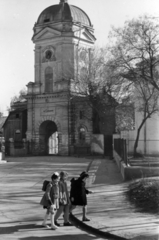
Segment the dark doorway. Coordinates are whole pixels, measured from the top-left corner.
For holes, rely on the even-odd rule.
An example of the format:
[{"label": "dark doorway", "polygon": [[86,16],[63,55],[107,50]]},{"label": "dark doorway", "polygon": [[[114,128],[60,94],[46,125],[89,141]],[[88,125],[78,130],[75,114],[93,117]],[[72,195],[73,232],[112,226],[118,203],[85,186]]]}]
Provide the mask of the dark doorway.
[{"label": "dark doorway", "polygon": [[104,155],[107,156],[112,156],[113,152],[112,153],[113,149],[113,145],[112,147],[113,141],[112,135],[104,135]]},{"label": "dark doorway", "polygon": [[39,138],[40,142],[41,149],[43,149],[44,153],[44,154],[49,155],[51,154],[56,155],[58,154],[58,133],[56,124],[52,121],[48,120],[46,121],[44,121],[40,126],[39,130],[40,140]]}]

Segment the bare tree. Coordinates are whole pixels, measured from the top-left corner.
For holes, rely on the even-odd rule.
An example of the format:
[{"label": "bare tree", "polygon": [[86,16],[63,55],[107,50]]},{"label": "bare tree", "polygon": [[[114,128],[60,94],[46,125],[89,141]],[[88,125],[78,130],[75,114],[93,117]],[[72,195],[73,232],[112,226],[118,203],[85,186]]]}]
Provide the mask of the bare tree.
[{"label": "bare tree", "polygon": [[141,80],[136,83],[135,84],[135,88],[136,94],[134,95],[136,98],[136,111],[140,113],[142,115],[142,119],[139,126],[138,126],[136,138],[134,146],[134,156],[138,156],[137,150],[138,144],[139,139],[141,130],[147,120],[148,119],[150,118],[159,111],[158,101],[159,97],[159,95],[158,91],[155,87],[144,81]]},{"label": "bare tree", "polygon": [[24,97],[27,93],[27,92],[26,88],[22,88],[24,89],[21,89],[18,95],[16,95],[11,98],[10,106],[11,108],[14,103],[22,100],[26,98]]},{"label": "bare tree", "polygon": [[159,25],[154,17],[144,16],[135,20],[127,21],[123,28],[113,28],[109,38],[113,41],[109,48],[111,55],[111,63],[117,70],[119,78],[120,77],[128,80],[131,91],[134,93],[134,102],[136,102],[136,111],[142,113],[142,120],[137,130],[137,134],[134,146],[134,156],[138,155],[137,154],[137,148],[141,130],[147,119],[149,118],[158,111],[159,79],[158,69],[159,65]]},{"label": "bare tree", "polygon": [[112,44],[109,49],[111,53],[111,55],[114,65],[118,67],[118,71],[120,72],[122,76],[130,75],[128,79],[134,82],[139,79],[140,79],[154,86],[159,91],[159,77],[158,73],[159,63],[159,25],[157,19],[149,16],[144,16],[134,20],[126,21],[123,28],[113,28],[110,34],[110,39]]},{"label": "bare tree", "polygon": [[[75,74],[75,79],[72,80],[71,85],[71,96],[73,97],[77,96],[84,97],[87,101],[88,105],[92,108],[94,115],[94,122],[96,118],[96,120],[102,124],[104,124],[105,118],[107,116],[114,116],[117,106],[122,105],[122,99],[128,98],[130,94],[128,90],[129,83],[126,79],[122,78],[117,74],[116,69],[109,61],[108,52],[106,48],[95,48],[93,49],[79,52],[76,75]],[[116,114],[120,113],[121,117],[121,112],[119,106]],[[124,93],[127,88],[127,95]],[[118,129],[119,127],[119,120],[118,122]],[[98,131],[101,132],[99,128]],[[126,121],[126,115],[125,119]]]}]

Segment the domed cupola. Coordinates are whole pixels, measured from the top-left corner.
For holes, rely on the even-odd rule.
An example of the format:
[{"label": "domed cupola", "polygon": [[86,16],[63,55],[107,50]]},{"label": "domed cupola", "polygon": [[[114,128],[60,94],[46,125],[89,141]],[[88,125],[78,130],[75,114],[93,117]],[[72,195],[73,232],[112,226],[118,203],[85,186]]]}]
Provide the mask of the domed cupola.
[{"label": "domed cupola", "polygon": [[73,37],[83,39],[93,44],[95,44],[94,43],[96,39],[94,35],[94,31],[93,26],[90,19],[86,13],[81,9],[75,6],[68,4],[68,0],[60,0],[59,4],[50,6],[43,10],[39,16],[33,28],[34,32],[32,39],[34,43],[37,42],[44,37],[44,33],[45,35],[45,39],[50,38],[52,33],[55,37],[59,36],[64,37]]},{"label": "domed cupola", "polygon": [[86,26],[92,26],[91,22],[88,16],[84,11],[79,8],[75,6],[71,5],[68,4],[67,0],[60,0],[60,3],[57,5],[53,5],[49,7],[42,11],[42,12],[39,16],[36,24],[55,23],[65,21],[76,23],[80,23]]}]

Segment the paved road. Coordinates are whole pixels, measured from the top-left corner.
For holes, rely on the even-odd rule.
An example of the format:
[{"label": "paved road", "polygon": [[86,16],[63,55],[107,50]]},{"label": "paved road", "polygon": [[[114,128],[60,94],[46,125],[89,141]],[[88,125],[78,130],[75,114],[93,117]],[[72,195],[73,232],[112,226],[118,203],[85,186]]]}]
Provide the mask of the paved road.
[{"label": "paved road", "polygon": [[19,240],[72,240],[74,239],[79,240],[100,240],[101,238],[81,230],[73,226],[71,227],[62,227],[55,231],[47,230],[40,227],[44,216],[44,211],[39,203],[43,193],[41,190],[43,179],[50,179],[50,177],[54,171],[66,170],[69,174],[70,178],[74,176],[78,176],[80,172],[86,170],[91,161],[90,159],[78,158],[42,157],[29,158],[9,158],[7,164],[0,164],[0,187],[1,191],[0,198],[0,240],[8,240],[12,239]]},{"label": "paved road", "polygon": [[[114,161],[107,159],[93,159],[66,157],[30,157],[28,158],[8,158],[7,164],[0,164],[0,187],[1,191],[0,198],[0,240],[20,239],[23,240],[43,240],[57,239],[61,240],[66,239],[86,240],[92,239],[96,240],[101,239],[109,239],[116,240],[117,238],[112,236],[118,236],[124,239],[143,240],[159,240],[159,220],[157,216],[138,212],[128,203],[124,196],[124,192],[127,186],[123,181],[116,165]],[[40,227],[44,215],[44,211],[39,204],[42,194],[41,187],[44,179],[49,179],[54,171],[66,170],[69,174],[69,178],[76,177],[85,169],[89,169],[90,177],[87,183],[88,187],[92,189],[95,193],[88,196],[88,214],[92,221],[87,223],[86,228],[81,228],[85,225],[79,224],[81,229],[74,227],[61,227],[56,231],[46,230]],[[92,235],[88,231],[89,225],[105,233],[113,234],[109,237],[100,237],[94,231]],[[81,220],[81,208],[77,208],[74,212],[76,218]],[[59,223],[63,223],[62,217]]]}]

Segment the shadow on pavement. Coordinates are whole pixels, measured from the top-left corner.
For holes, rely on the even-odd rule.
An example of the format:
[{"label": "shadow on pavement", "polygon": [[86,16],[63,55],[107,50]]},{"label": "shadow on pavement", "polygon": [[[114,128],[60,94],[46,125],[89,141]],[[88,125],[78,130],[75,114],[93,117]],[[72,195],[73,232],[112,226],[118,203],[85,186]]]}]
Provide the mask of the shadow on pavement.
[{"label": "shadow on pavement", "polygon": [[0,235],[5,234],[11,234],[20,230],[28,230],[26,229],[32,230],[44,228],[42,226],[34,224],[29,224],[25,225],[20,225],[12,226],[4,227],[6,226],[0,227]]},{"label": "shadow on pavement", "polygon": [[92,234],[96,235],[99,239],[100,236],[100,238],[110,240],[127,240],[127,239],[123,237],[117,236],[108,232],[105,232],[101,231],[98,229],[84,223],[78,219],[72,214],[71,213],[70,218],[71,222],[77,227],[84,231],[89,233]]},{"label": "shadow on pavement", "polygon": [[94,240],[92,239],[96,240],[98,239],[97,237],[89,236],[86,234],[80,234],[70,235],[64,234],[66,235],[47,236],[43,237],[45,236],[39,237],[32,237],[20,238],[20,240],[54,240],[52,239],[61,240],[72,240],[77,239],[90,240]]}]

